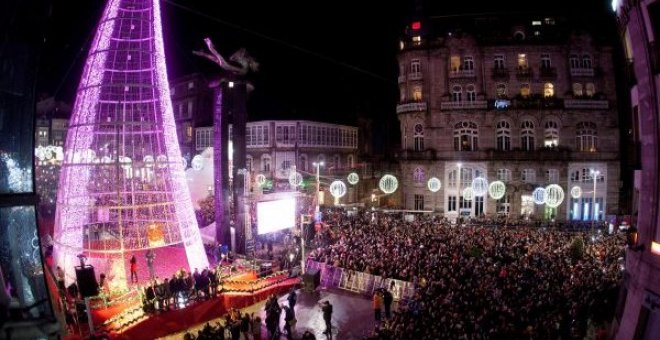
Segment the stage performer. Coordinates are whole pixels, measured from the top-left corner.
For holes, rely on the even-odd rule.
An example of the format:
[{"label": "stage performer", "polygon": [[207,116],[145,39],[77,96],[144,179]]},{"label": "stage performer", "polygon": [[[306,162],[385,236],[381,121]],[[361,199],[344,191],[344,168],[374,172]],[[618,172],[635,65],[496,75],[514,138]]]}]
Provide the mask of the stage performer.
[{"label": "stage performer", "polygon": [[137,261],[135,257],[135,255],[132,255],[130,262],[130,269],[131,279],[131,283],[135,282],[136,283],[138,282],[137,269]]}]

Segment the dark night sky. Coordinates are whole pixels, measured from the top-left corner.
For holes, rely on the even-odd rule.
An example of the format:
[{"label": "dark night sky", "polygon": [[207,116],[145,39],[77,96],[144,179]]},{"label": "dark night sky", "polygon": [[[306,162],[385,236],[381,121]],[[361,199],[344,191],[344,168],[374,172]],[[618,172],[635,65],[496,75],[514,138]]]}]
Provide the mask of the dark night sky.
[{"label": "dark night sky", "polygon": [[[397,130],[395,108],[398,97],[396,55],[399,37],[415,6],[413,0],[313,1],[201,1],[166,0],[162,3],[165,42],[170,78],[193,72],[211,73],[215,68],[210,62],[192,55],[191,50],[203,48],[202,38],[211,36],[221,54],[229,55],[242,46],[259,61],[261,69],[254,77],[255,90],[251,95],[249,107],[250,120],[267,119],[310,119],[338,123],[355,124],[358,114],[380,120],[393,122]],[[105,1],[99,0],[56,0],[53,10],[52,28],[46,42],[38,87],[40,91],[57,94],[58,99],[72,103],[92,35]],[[475,2],[428,1],[434,14],[479,13],[498,11],[538,9],[537,1],[489,1],[490,5],[479,5]],[[575,14],[587,9],[590,15],[609,10],[609,0],[560,0],[545,4],[546,8]],[[180,4],[202,14],[195,14],[171,3]],[[576,8],[575,3],[579,3],[582,8]]]}]

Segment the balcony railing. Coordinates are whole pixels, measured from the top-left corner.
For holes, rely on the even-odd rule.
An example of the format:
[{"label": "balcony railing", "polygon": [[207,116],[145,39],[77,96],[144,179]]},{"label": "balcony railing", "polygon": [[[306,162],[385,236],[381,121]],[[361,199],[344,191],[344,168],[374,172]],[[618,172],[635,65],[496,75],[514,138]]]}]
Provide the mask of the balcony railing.
[{"label": "balcony railing", "polygon": [[427,103],[425,102],[412,102],[408,103],[398,104],[396,110],[397,114],[404,113],[413,112],[426,111],[427,109]]},{"label": "balcony railing", "polygon": [[398,76],[398,83],[400,84],[405,82],[406,81],[406,77],[405,75],[402,75]]},{"label": "balcony railing", "polygon": [[432,160],[436,159],[435,150],[427,149],[422,151],[418,151],[407,149],[405,150],[401,150],[396,153],[396,158],[402,160]]},{"label": "balcony railing", "polygon": [[492,71],[492,78],[495,79],[508,79],[509,77],[509,70],[504,68],[493,68]]},{"label": "balcony railing", "polygon": [[475,77],[475,73],[474,69],[467,70],[463,69],[458,69],[460,70],[450,70],[449,75],[450,78],[454,78],[471,77]]},{"label": "balcony railing", "polygon": [[546,147],[542,148],[538,148],[534,150],[522,150],[517,148],[512,150],[503,151],[503,150],[490,149],[486,150],[487,158],[491,159],[506,160],[537,160],[541,161],[546,160],[567,160],[571,157],[570,149],[563,147],[553,147],[549,148]]},{"label": "balcony railing", "polygon": [[556,79],[557,75],[556,68],[552,67],[543,67],[538,71],[540,71],[539,74],[541,79]]},{"label": "balcony railing", "polygon": [[571,68],[570,70],[570,74],[571,76],[584,77],[593,77],[594,75],[594,69],[592,68]]},{"label": "balcony railing", "polygon": [[415,72],[417,73],[412,73],[408,74],[408,80],[419,80],[423,79],[423,74],[420,72]]},{"label": "balcony railing", "polygon": [[564,107],[567,109],[609,109],[609,103],[607,100],[589,99],[564,99]]},{"label": "balcony railing", "polygon": [[532,72],[531,68],[527,67],[518,67],[516,70],[516,77],[518,78],[522,78],[527,79],[532,77]]},{"label": "balcony railing", "polygon": [[477,101],[457,101],[441,102],[441,110],[449,110],[470,109],[487,109],[488,105],[487,101],[483,100]]}]

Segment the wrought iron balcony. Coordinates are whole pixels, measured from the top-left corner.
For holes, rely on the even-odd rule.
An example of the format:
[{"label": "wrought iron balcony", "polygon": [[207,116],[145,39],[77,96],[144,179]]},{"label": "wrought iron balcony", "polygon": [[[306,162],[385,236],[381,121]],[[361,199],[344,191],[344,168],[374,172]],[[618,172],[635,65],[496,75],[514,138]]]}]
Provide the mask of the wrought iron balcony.
[{"label": "wrought iron balcony", "polygon": [[423,102],[411,102],[399,104],[396,109],[397,114],[403,113],[414,112],[426,111],[427,109],[427,103],[422,101]]},{"label": "wrought iron balcony", "polygon": [[531,68],[527,67],[518,67],[516,70],[516,77],[520,79],[528,79],[532,77],[532,72]]},{"label": "wrought iron balcony", "polygon": [[436,160],[436,155],[435,150],[431,149],[427,149],[422,151],[418,151],[407,149],[403,150],[396,152],[395,157],[400,160]]},{"label": "wrought iron balcony", "polygon": [[547,80],[556,79],[557,75],[556,68],[552,67],[541,67],[539,71],[539,75],[541,79]]},{"label": "wrought iron balcony", "polygon": [[408,74],[408,80],[422,80],[423,78],[423,73],[419,72],[414,72],[416,73],[412,73]]},{"label": "wrought iron balcony", "polygon": [[508,79],[509,77],[509,70],[505,68],[493,68],[492,71],[492,78],[495,79]]},{"label": "wrought iron balcony", "polygon": [[593,77],[595,73],[593,68],[570,68],[570,75],[576,77]]},{"label": "wrought iron balcony", "polygon": [[456,70],[450,70],[449,74],[449,78],[468,78],[475,77],[475,73],[474,69],[467,70],[465,69],[460,69]]},{"label": "wrought iron balcony", "polygon": [[582,109],[605,110],[609,108],[609,104],[608,100],[596,99],[564,99],[564,108],[569,109]]},{"label": "wrought iron balcony", "polygon": [[487,101],[483,100],[476,101],[450,101],[441,103],[441,110],[451,110],[472,109],[487,109],[488,105]]}]

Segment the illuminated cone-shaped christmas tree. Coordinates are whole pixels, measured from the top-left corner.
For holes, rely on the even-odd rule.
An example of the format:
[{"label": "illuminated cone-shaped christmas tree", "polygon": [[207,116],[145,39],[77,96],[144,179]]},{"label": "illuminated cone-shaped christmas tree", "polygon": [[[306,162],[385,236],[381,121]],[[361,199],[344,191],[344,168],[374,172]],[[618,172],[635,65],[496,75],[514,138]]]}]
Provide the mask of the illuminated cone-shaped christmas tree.
[{"label": "illuminated cone-shaped christmas tree", "polygon": [[[97,275],[104,272],[113,286],[119,288],[126,287],[126,266],[131,255],[142,255],[148,249],[170,252],[182,251],[168,266],[201,269],[208,266],[184,173],[184,167],[177,138],[166,71],[159,0],[109,0],[99,24],[80,82],[68,132],[60,179],[55,226],[55,255],[57,263],[66,271],[68,283],[75,278],[74,266],[79,264],[77,256],[81,253],[88,258],[87,263],[95,266]],[[146,268],[142,267],[141,278],[146,278]]]}]

